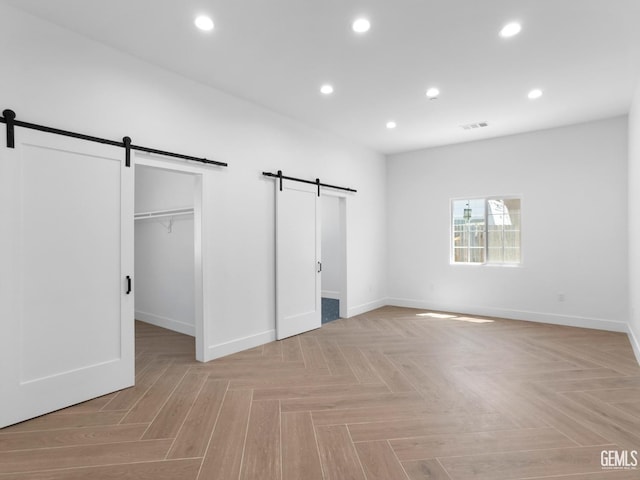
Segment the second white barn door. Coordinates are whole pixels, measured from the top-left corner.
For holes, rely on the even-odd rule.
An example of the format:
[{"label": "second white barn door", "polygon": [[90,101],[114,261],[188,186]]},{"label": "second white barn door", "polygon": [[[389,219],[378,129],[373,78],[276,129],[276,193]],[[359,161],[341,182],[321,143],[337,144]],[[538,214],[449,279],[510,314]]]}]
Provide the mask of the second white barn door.
[{"label": "second white barn door", "polygon": [[0,146],[0,356],[0,428],[134,385],[133,278],[133,169],[125,166],[123,149],[16,127],[16,149],[6,148],[3,141]]},{"label": "second white barn door", "polygon": [[284,180],[282,191],[276,183],[276,333],[278,340],[321,327],[321,246],[319,200],[317,187],[303,183]]}]

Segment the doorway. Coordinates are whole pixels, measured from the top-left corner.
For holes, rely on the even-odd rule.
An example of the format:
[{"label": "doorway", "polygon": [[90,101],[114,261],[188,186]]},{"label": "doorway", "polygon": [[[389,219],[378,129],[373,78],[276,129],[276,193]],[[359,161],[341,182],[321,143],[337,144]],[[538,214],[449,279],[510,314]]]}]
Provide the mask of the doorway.
[{"label": "doorway", "polygon": [[328,323],[339,318],[347,317],[346,298],[346,197],[335,195],[324,191],[321,198],[321,226],[322,236],[321,240],[322,262],[321,296],[322,300],[322,324]]},{"label": "doorway", "polygon": [[195,176],[192,174],[137,165],[135,175],[135,319],[157,326],[195,337],[194,234],[194,216]]},{"label": "doorway", "polygon": [[203,175],[196,166],[145,155],[136,155],[135,168],[135,269],[134,285],[135,291],[135,319],[142,322],[193,337],[195,344],[196,360],[204,361],[205,340],[203,315],[202,218]]}]

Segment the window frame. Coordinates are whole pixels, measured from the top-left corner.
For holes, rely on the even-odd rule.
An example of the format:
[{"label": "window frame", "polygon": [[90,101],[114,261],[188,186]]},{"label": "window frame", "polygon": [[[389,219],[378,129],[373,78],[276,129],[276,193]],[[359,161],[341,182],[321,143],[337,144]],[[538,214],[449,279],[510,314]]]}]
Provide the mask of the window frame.
[{"label": "window frame", "polygon": [[[450,255],[449,261],[450,265],[501,267],[522,267],[524,263],[523,260],[523,244],[522,239],[523,225],[522,221],[523,195],[510,194],[512,195],[471,196],[451,198],[449,202],[449,228],[448,233],[449,237]],[[489,261],[489,231],[489,200],[519,200],[520,204],[519,252],[520,256],[519,262],[503,262]],[[483,256],[483,262],[455,261],[454,208],[454,203],[464,201],[478,201],[483,200],[484,210],[484,237]],[[504,240],[503,238],[502,247],[504,252]]]}]

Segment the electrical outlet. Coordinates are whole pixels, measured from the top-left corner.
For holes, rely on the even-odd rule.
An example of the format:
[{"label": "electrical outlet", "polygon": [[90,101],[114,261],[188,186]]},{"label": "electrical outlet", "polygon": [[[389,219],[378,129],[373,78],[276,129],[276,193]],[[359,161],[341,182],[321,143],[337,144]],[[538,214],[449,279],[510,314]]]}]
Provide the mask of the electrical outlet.
[{"label": "electrical outlet", "polygon": [[560,302],[564,302],[565,300],[565,294],[561,292],[560,291],[557,295],[557,300]]}]

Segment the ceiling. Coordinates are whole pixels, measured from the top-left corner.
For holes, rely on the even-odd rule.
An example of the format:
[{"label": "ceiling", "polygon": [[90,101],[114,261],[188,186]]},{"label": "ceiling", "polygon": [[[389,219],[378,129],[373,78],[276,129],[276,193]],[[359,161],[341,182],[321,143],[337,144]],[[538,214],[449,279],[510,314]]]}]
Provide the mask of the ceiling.
[{"label": "ceiling", "polygon": [[[511,134],[626,114],[640,71],[640,0],[167,0],[3,0],[8,4],[189,78],[252,101],[280,113],[384,153],[390,153]],[[497,35],[503,25],[515,19],[522,24],[522,33],[507,40]],[[193,24],[196,14],[208,13],[216,24],[212,32],[198,31]],[[355,34],[350,25],[358,16],[370,19],[371,29],[365,34]],[[437,100],[429,100],[424,92],[434,85],[442,92]],[[336,91],[328,97],[318,91],[323,83],[331,83]],[[543,89],[543,97],[530,101],[526,94],[534,88]],[[489,127],[465,130],[460,125],[487,121]],[[398,123],[394,130],[385,128],[390,119]]]}]

